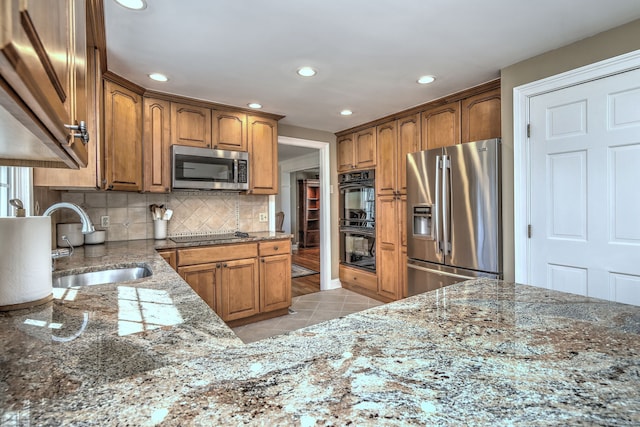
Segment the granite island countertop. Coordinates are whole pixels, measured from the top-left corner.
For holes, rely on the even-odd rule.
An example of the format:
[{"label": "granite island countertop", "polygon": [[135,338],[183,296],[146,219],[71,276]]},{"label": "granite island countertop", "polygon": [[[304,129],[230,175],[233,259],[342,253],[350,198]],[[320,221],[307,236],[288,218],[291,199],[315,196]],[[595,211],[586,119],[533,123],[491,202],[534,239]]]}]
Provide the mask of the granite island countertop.
[{"label": "granite island countertop", "polygon": [[483,279],[468,281],[245,346],[157,254],[155,241],[107,243],[98,256],[87,246],[57,266],[60,270],[96,269],[104,265],[149,265],[154,276],[122,284],[85,287],[69,294],[69,289],[48,305],[0,315],[0,420],[11,425],[418,425],[639,425],[640,417],[640,308],[500,281]]}]

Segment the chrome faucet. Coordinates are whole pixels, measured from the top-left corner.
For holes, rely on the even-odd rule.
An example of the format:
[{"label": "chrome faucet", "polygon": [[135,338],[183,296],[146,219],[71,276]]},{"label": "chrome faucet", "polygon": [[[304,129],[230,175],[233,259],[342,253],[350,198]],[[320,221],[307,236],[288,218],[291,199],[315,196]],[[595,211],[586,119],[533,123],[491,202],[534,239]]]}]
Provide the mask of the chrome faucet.
[{"label": "chrome faucet", "polygon": [[77,213],[80,217],[82,224],[82,233],[87,234],[91,233],[95,230],[93,225],[87,213],[79,206],[73,203],[67,202],[60,202],[54,204],[45,210],[42,216],[50,216],[54,212],[62,208],[67,208],[72,210]]},{"label": "chrome faucet", "polygon": [[[67,202],[61,202],[51,205],[43,214],[43,216],[51,216],[52,213],[62,208],[67,208],[72,210],[79,215],[82,223],[82,233],[85,234],[92,233],[95,229],[87,213],[79,206],[73,203]],[[51,252],[52,262],[52,271],[55,270],[55,260],[62,257],[70,257],[73,253],[74,249],[66,235],[61,237],[62,240],[66,241],[70,248],[71,249],[56,249]]]}]

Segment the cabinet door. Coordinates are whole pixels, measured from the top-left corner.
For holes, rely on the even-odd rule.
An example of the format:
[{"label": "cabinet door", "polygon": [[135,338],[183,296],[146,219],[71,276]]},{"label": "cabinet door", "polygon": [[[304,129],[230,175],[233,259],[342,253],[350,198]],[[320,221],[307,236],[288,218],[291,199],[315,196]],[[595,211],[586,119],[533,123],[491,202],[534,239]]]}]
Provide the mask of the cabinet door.
[{"label": "cabinet door", "polygon": [[378,195],[394,195],[396,190],[397,161],[396,157],[397,149],[397,132],[396,121],[392,121],[378,126],[376,132],[378,164],[376,171],[376,191]]},{"label": "cabinet door", "polygon": [[230,261],[226,261],[222,263],[221,272],[221,289],[220,310],[219,314],[224,321],[234,320],[252,316],[259,313],[260,309],[259,275],[258,268],[258,260],[255,258]]},{"label": "cabinet door", "polygon": [[460,103],[457,101],[433,108],[422,113],[422,149],[424,150],[455,145],[460,143]]},{"label": "cabinet door", "polygon": [[358,168],[363,168],[374,167],[376,164],[376,127],[371,127],[373,128],[366,129],[356,133],[354,139],[354,148],[356,161],[355,166]]},{"label": "cabinet door", "polygon": [[250,188],[249,193],[254,194],[277,194],[278,190],[277,170],[278,166],[277,143],[277,121],[257,116],[248,116],[249,130],[248,134],[249,156],[250,167],[249,172]]},{"label": "cabinet door", "polygon": [[176,250],[172,249],[168,250],[159,250],[157,251],[160,256],[175,270],[177,270],[177,261]]},{"label": "cabinet door", "polygon": [[105,80],[104,87],[104,116],[105,138],[104,144],[105,158],[105,187],[110,190],[129,191],[140,191],[142,187],[142,97],[135,93],[110,81]]},{"label": "cabinet door", "polygon": [[213,138],[212,143],[214,149],[221,149],[237,151],[247,151],[247,118],[246,114],[226,111],[212,111],[212,128]]},{"label": "cabinet door", "polygon": [[468,142],[496,138],[501,136],[501,101],[500,88],[471,97],[463,100],[461,116],[462,122],[462,142]]},{"label": "cabinet door", "polygon": [[166,101],[148,98],[144,98],[144,118],[143,141],[144,148],[143,153],[144,172],[143,177],[144,187],[144,191],[155,192],[170,192],[171,173],[170,164],[170,140],[171,136],[170,119],[170,103]]},{"label": "cabinet door", "polygon": [[399,248],[400,252],[399,257],[399,273],[398,294],[398,298],[404,298],[408,296],[407,279],[407,202],[407,196],[403,195],[397,199],[399,216],[398,221],[400,225],[399,230]]},{"label": "cabinet door", "polygon": [[260,257],[260,308],[261,312],[268,312],[289,307],[291,304],[291,256],[287,254],[264,257]]},{"label": "cabinet door", "polygon": [[211,110],[207,108],[177,103],[171,103],[171,144],[185,145],[199,147],[211,147]]},{"label": "cabinet door", "polygon": [[[0,60],[0,74],[22,102],[14,103],[7,98],[6,102],[14,106],[25,104],[28,108],[28,114],[19,114],[19,120],[37,135],[43,134],[39,126],[41,122],[50,138],[41,141],[56,153],[60,154],[67,165],[86,166],[88,157],[86,146],[79,139],[75,139],[64,125],[87,121],[86,98],[86,5],[84,0],[30,1],[2,1],[0,20],[0,45],[2,54]],[[74,161],[69,161],[68,156]]]},{"label": "cabinet door", "polygon": [[355,167],[354,155],[354,138],[353,134],[349,134],[341,137],[337,139],[337,161],[338,163],[337,168],[338,172],[345,172],[350,170]]},{"label": "cabinet door", "polygon": [[221,269],[220,264],[213,263],[182,267],[177,268],[178,273],[191,287],[216,313],[220,314],[219,299],[220,287],[219,283],[220,279],[220,273]]},{"label": "cabinet door", "polygon": [[[420,133],[420,115],[416,114],[404,118],[398,119],[396,126],[398,131],[397,172],[397,180],[396,189],[399,194],[406,194],[406,158],[408,153],[416,152],[421,150]],[[377,165],[381,166],[380,161]]]},{"label": "cabinet door", "polygon": [[379,196],[377,200],[376,212],[377,216],[376,227],[376,259],[377,265],[376,269],[378,281],[378,294],[385,297],[397,300],[398,292],[399,268],[398,264],[399,248],[398,206],[395,196]]},{"label": "cabinet door", "polygon": [[34,186],[39,186],[60,188],[96,190],[102,186],[102,136],[98,131],[99,113],[102,109],[100,103],[102,91],[102,76],[100,66],[100,57],[95,49],[91,48],[87,54],[87,116],[86,121],[90,139],[86,147],[88,158],[86,167],[78,169],[48,168],[34,168],[33,173]]}]

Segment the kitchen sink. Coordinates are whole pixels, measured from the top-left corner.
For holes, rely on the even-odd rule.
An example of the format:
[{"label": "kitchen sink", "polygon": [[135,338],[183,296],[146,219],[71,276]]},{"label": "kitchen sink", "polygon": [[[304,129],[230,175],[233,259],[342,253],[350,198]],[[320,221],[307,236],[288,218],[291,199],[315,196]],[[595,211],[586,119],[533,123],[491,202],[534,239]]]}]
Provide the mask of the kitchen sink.
[{"label": "kitchen sink", "polygon": [[132,267],[119,267],[102,270],[83,273],[65,275],[53,278],[52,285],[55,288],[66,288],[78,286],[86,286],[113,283],[117,283],[130,281],[151,276],[153,272],[146,266],[134,266]]}]

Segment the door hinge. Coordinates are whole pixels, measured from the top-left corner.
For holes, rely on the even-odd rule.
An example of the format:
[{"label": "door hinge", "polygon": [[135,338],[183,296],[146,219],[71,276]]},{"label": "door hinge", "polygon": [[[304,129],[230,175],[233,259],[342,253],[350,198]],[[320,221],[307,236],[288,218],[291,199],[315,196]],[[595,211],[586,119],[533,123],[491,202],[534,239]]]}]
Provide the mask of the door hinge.
[{"label": "door hinge", "polygon": [[527,130],[526,128],[527,136],[529,139],[531,135],[531,125],[529,124],[527,124]]},{"label": "door hinge", "polygon": [[532,234],[532,226],[529,224],[527,227],[527,232],[528,238],[531,238]]}]

